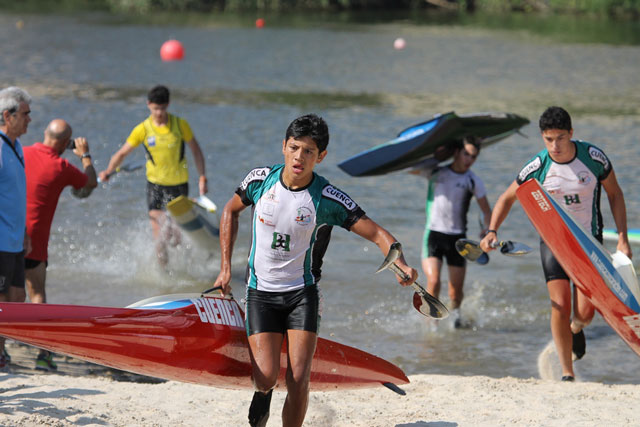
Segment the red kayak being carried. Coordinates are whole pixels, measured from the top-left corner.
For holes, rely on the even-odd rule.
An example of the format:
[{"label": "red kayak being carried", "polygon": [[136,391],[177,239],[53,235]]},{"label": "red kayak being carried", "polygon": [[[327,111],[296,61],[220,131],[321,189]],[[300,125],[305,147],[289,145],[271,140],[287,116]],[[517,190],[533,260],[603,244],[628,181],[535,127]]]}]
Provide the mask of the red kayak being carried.
[{"label": "red kayak being carried", "polygon": [[604,319],[638,356],[640,356],[640,290],[634,282],[626,279],[612,261],[612,257],[601,244],[574,219],[540,184],[537,180],[531,179],[523,184],[516,190],[516,194],[525,212],[540,235],[572,281],[593,304]]},{"label": "red kayak being carried", "polygon": [[[232,389],[253,389],[247,339],[243,311],[235,300],[217,295],[197,294],[178,294],[150,298],[124,308],[46,304],[14,303],[0,303],[0,335],[54,352],[102,365],[139,374],[165,379]],[[400,368],[382,359],[358,349],[319,337],[311,371],[311,389],[318,391],[361,388],[383,385],[401,393],[394,385],[407,384],[409,380]],[[278,384],[283,387],[287,363],[285,340],[281,355],[281,369]]]}]

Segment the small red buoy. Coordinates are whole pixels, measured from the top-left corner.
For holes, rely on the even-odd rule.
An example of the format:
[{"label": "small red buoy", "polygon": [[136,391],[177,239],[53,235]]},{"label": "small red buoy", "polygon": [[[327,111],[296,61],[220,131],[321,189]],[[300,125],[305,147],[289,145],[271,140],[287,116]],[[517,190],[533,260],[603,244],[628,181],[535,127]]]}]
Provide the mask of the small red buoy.
[{"label": "small red buoy", "polygon": [[401,50],[405,48],[406,46],[406,41],[402,38],[396,38],[393,45],[395,50]]},{"label": "small red buoy", "polygon": [[163,61],[178,61],[184,59],[184,50],[183,46],[179,41],[175,40],[169,40],[162,44],[160,51],[160,56]]},{"label": "small red buoy", "polygon": [[265,20],[262,18],[258,18],[257,20],[256,18],[255,24],[256,28],[263,28],[265,24]]}]

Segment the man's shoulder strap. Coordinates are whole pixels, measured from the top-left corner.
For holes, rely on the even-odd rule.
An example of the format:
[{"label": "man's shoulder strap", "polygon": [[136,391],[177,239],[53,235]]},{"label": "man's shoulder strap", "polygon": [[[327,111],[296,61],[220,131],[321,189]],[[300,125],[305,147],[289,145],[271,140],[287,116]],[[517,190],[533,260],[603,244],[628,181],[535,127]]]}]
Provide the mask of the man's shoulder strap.
[{"label": "man's shoulder strap", "polygon": [[0,136],[4,141],[10,147],[21,164],[23,168],[25,167],[24,162],[24,161],[19,155],[15,147],[8,138],[4,134],[0,133]]}]

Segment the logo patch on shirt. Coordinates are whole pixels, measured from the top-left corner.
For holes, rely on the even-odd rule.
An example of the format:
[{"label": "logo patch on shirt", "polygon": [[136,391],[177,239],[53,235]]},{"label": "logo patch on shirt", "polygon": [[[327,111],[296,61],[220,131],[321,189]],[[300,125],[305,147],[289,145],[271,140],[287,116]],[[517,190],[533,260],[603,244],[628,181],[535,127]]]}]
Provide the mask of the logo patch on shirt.
[{"label": "logo patch on shirt", "polygon": [[252,170],[245,178],[241,183],[240,188],[244,191],[251,182],[256,181],[263,181],[267,176],[270,171],[270,168],[266,167],[264,168],[257,168]]},{"label": "logo patch on shirt", "polygon": [[291,236],[288,234],[282,234],[277,232],[273,232],[273,238],[271,248],[274,249],[281,249],[288,252],[290,251],[290,244]]},{"label": "logo patch on shirt", "polygon": [[519,181],[525,181],[526,177],[541,167],[541,161],[540,157],[537,157],[533,160],[523,168],[520,172],[518,176]]},{"label": "logo patch on shirt", "polygon": [[579,204],[581,203],[579,196],[579,194],[574,194],[572,195],[566,195],[564,196],[564,200],[566,205]]},{"label": "logo patch on shirt", "polygon": [[257,215],[257,217],[258,221],[259,221],[267,226],[275,227],[275,223],[268,218],[260,215]]},{"label": "logo patch on shirt", "polygon": [[608,170],[610,167],[609,162],[606,156],[603,152],[598,149],[594,147],[589,147],[589,154],[592,159],[600,163],[604,166],[605,170]]},{"label": "logo patch on shirt", "polygon": [[352,210],[356,209],[357,205],[350,197],[338,189],[331,185],[328,185],[323,188],[322,194],[323,196],[338,202],[348,209],[348,210]]},{"label": "logo patch on shirt", "polygon": [[582,171],[578,173],[578,180],[580,184],[586,185],[590,183],[591,181],[591,177],[589,173],[585,171]]},{"label": "logo patch on shirt", "polygon": [[147,143],[149,147],[154,147],[156,144],[156,140],[155,136],[149,136],[147,139]]},{"label": "logo patch on shirt", "polygon": [[308,208],[304,206],[297,208],[297,215],[295,219],[296,223],[302,226],[306,226],[310,224],[311,223],[312,215],[312,211]]},{"label": "logo patch on shirt", "polygon": [[277,203],[278,202],[275,191],[275,187],[272,187],[263,197],[263,198],[265,201],[269,201]]}]

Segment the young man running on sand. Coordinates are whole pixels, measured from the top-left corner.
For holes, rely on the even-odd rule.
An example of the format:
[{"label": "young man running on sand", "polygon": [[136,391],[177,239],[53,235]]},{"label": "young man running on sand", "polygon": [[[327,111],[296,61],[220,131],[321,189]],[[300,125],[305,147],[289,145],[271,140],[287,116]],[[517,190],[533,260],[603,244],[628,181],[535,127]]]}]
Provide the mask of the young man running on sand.
[{"label": "young man running on sand", "polygon": [[[221,269],[214,286],[220,286],[224,295],[231,292],[231,257],[238,230],[239,213],[249,206],[253,207],[252,224],[253,228],[248,270],[246,304],[246,323],[254,382],[256,389],[249,412],[249,421],[252,426],[265,426],[268,419],[272,390],[275,386],[280,369],[280,353],[285,334],[287,338],[288,363],[286,373],[287,395],[282,413],[283,426],[301,426],[307,411],[311,365],[316,346],[320,315],[320,293],[318,285],[321,275],[322,259],[326,251],[333,225],[341,226],[375,243],[385,256],[396,239],[388,232],[366,216],[364,212],[349,196],[312,171],[326,157],[329,138],[328,127],[322,118],[312,114],[296,118],[288,127],[282,145],[284,164],[253,169],[246,177],[225,206],[220,223]],[[418,273],[401,259],[396,263],[411,279],[398,282],[407,287],[416,279]]]},{"label": "young man running on sand", "polygon": [[[625,200],[612,166],[604,152],[588,142],[572,140],[573,132],[570,115],[560,107],[550,107],[540,116],[539,125],[545,148],[526,164],[517,177],[497,201],[492,214],[490,228],[480,245],[485,252],[493,250],[492,243],[498,243],[497,232],[498,228],[506,218],[515,200],[518,186],[535,177],[547,191],[573,215],[576,220],[598,240],[602,242],[602,219],[600,207],[601,186],[605,189],[619,235],[617,249],[631,258],[631,249],[628,242]],[[585,354],[585,337],[582,329],[590,323],[594,315],[594,306],[577,287],[573,287],[573,320],[571,319],[572,295],[569,278],[542,239],[540,245],[541,258],[551,303],[551,330],[562,368],[562,381],[575,381],[572,359],[572,350],[578,360]]]}]

